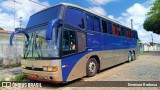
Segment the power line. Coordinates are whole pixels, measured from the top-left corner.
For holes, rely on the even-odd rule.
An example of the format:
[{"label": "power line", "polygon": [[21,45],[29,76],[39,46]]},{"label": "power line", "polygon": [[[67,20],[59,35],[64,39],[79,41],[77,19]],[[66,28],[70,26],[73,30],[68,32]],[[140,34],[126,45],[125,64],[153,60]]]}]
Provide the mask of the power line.
[{"label": "power line", "polygon": [[22,3],[15,0],[10,0],[16,3],[22,4]]},{"label": "power line", "polygon": [[[104,5],[95,0],[93,0],[94,2],[105,8]],[[109,9],[114,13],[114,12],[119,13],[117,11],[111,10],[113,9],[106,7]]]},{"label": "power line", "polygon": [[45,7],[49,7],[49,6],[42,4],[38,2],[31,0],[27,0],[34,3]]},{"label": "power line", "polygon": [[23,4],[15,0],[10,0],[14,2],[14,30],[15,28],[15,13],[16,11],[15,6],[16,2],[18,4]]},{"label": "power line", "polygon": [[[77,1],[73,0],[72,1],[78,4],[82,4],[80,5],[85,6],[83,4]],[[88,9],[101,15],[102,15],[101,13],[91,10],[93,9],[88,8]],[[103,16],[104,16],[105,15],[103,15]]]}]

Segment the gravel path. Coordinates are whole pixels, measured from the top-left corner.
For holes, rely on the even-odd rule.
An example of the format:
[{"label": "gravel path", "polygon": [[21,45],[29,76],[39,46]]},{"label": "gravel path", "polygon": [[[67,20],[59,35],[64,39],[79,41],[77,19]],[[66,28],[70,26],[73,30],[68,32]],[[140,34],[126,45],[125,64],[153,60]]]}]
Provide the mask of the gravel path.
[{"label": "gravel path", "polygon": [[3,77],[10,77],[14,76],[18,74],[19,74],[23,73],[21,71],[21,67],[13,67],[15,68],[7,69],[0,70],[0,78]]}]

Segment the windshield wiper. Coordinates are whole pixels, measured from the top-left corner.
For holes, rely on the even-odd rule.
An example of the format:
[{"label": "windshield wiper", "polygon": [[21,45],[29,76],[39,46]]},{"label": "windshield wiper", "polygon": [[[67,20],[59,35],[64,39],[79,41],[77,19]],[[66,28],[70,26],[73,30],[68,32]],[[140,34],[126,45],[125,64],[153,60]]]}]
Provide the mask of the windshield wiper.
[{"label": "windshield wiper", "polygon": [[28,41],[26,42],[28,42],[25,46],[26,50],[25,48],[24,58],[26,58],[28,56],[29,52],[29,48],[31,45],[31,43],[33,35],[32,33],[30,40]]},{"label": "windshield wiper", "polygon": [[37,36],[39,39],[43,37],[36,35],[35,36],[35,41],[34,39],[35,49],[39,58],[43,58],[43,55],[41,49],[41,45],[40,41],[37,41]]}]

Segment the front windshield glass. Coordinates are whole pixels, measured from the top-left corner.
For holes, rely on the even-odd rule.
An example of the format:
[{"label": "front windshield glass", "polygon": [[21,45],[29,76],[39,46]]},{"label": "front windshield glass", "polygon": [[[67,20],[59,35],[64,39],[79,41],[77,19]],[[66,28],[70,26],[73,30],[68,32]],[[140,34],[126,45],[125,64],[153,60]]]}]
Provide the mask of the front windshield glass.
[{"label": "front windshield glass", "polygon": [[59,6],[56,6],[46,9],[35,14],[31,16],[27,25],[27,28],[32,27],[36,25],[38,25],[43,23],[50,22],[52,19],[61,18],[61,13],[63,6],[61,5],[57,5]]},{"label": "front windshield glass", "polygon": [[25,31],[29,34],[30,38],[28,42],[26,39],[25,43],[24,54],[24,58],[39,58],[37,59],[42,58],[52,58],[59,57],[59,47],[60,33],[58,29],[56,28],[54,28],[53,33],[53,35],[52,40],[46,40],[46,26],[41,26],[43,27],[40,27],[32,29]]}]

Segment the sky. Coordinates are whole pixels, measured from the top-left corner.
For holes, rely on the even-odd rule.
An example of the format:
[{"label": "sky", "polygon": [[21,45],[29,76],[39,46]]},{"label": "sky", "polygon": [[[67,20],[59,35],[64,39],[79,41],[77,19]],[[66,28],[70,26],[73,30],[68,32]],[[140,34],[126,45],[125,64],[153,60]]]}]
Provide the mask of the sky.
[{"label": "sky", "polygon": [[[131,23],[130,20],[133,19],[133,28],[138,31],[138,35],[142,43],[146,43],[151,42],[151,34],[153,34],[154,39],[153,37],[154,42],[159,43],[160,43],[160,35],[157,35],[151,32],[148,32],[143,29],[143,25],[144,21],[146,18],[147,17],[146,14],[149,10],[151,8],[151,4],[156,0],[30,0],[16,0],[15,7],[15,14],[14,11],[14,0],[0,0],[0,27],[4,28],[5,30],[14,31],[14,27],[18,27],[19,25],[20,17],[22,17],[22,27],[24,27],[25,28],[30,16],[35,13],[43,9],[47,7],[45,6],[50,6],[63,2],[75,4],[88,9],[92,10],[101,15],[105,15],[105,16],[113,19],[119,22],[128,27],[131,27]],[[30,1],[34,1],[38,3],[40,3],[38,4],[32,2]],[[15,25],[14,22],[14,16],[15,18]],[[41,5],[40,6],[39,4],[43,4]]]}]

